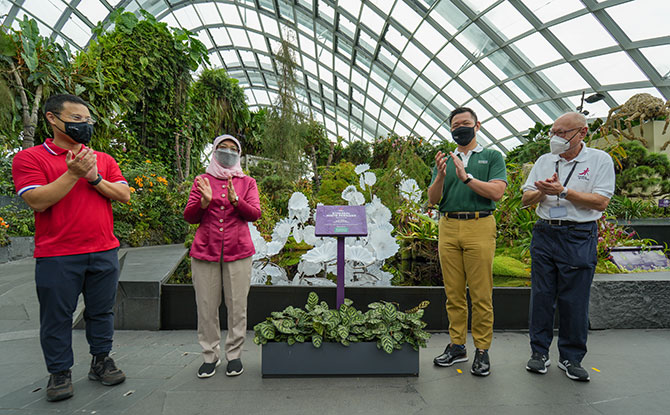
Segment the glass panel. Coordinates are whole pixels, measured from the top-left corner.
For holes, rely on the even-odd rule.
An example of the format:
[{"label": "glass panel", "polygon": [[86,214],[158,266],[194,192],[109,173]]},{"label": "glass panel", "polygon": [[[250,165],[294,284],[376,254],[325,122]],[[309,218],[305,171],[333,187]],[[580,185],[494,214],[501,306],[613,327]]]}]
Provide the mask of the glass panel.
[{"label": "glass panel", "polygon": [[489,53],[498,48],[494,43],[489,36],[484,33],[481,29],[474,24],[471,24],[462,32],[455,39],[462,44],[473,56],[478,57]]},{"label": "glass panel", "polygon": [[450,69],[455,73],[457,73],[462,70],[465,66],[469,64],[469,60],[451,43],[449,43],[438,53],[437,57]]},{"label": "glass panel", "polygon": [[351,38],[352,38],[353,40],[356,29],[356,25],[350,20],[345,16],[341,14],[340,16],[339,14],[339,25],[338,29],[343,33],[347,35]]},{"label": "glass panel", "polygon": [[384,23],[384,19],[371,9],[367,6],[363,6],[360,21],[371,29],[376,33],[381,33]]},{"label": "glass panel", "polygon": [[505,39],[511,39],[525,32],[533,29],[533,26],[509,3],[505,2],[497,6],[483,16],[483,20],[491,25],[493,29]]},{"label": "glass panel", "polygon": [[586,89],[590,88],[590,86],[570,64],[564,63],[566,64],[557,65],[541,71],[539,73],[543,75],[553,84],[557,87],[558,92],[563,92]]},{"label": "glass panel", "polygon": [[521,145],[521,141],[517,138],[516,137],[512,137],[512,138],[506,140],[501,143],[507,150],[511,150],[516,147],[520,145]]},{"label": "glass panel", "polygon": [[419,27],[417,31],[414,35],[414,38],[421,44],[434,54],[436,54],[439,50],[446,42],[446,38],[432,26],[432,24],[425,20]]},{"label": "glass panel", "polygon": [[497,1],[495,0],[465,0],[465,3],[474,11],[478,13],[483,11],[492,5]]},{"label": "glass panel", "polygon": [[429,59],[413,42],[409,42],[404,52],[403,57],[415,68],[419,71],[423,69],[428,63]]},{"label": "glass panel", "polygon": [[659,98],[666,100],[657,88],[641,88],[639,89],[633,89],[618,91],[610,91],[608,92],[612,97],[619,105],[623,104],[630,98],[634,95],[640,93],[647,93]]},{"label": "glass panel", "polygon": [[552,117],[547,114],[540,106],[536,105],[532,105],[528,107],[540,120],[543,124],[548,124],[553,123],[553,121]]},{"label": "glass panel", "polygon": [[611,16],[631,40],[634,41],[664,36],[668,36],[668,18],[670,15],[670,2],[666,1],[650,0],[638,0],[605,9],[610,16]]},{"label": "glass panel", "polygon": [[82,47],[87,44],[87,43],[91,37],[91,29],[80,19],[75,15],[71,14],[68,20],[65,24],[61,31],[64,35],[68,37],[77,44]]},{"label": "glass panel", "polygon": [[[48,25],[53,27],[59,19],[65,7],[60,0],[58,3],[50,2],[44,2],[44,0],[27,0],[22,4],[23,9],[27,11],[31,14],[40,19]],[[45,32],[40,29],[40,34],[44,36]],[[18,15],[15,20],[22,20],[22,15],[20,19]]]},{"label": "glass panel", "polygon": [[641,49],[641,51],[644,55],[654,67],[662,78],[666,79],[670,79],[670,59],[668,58],[670,55],[670,45],[663,45],[659,46]]},{"label": "glass panel", "polygon": [[255,30],[262,31],[261,22],[260,22],[258,13],[255,10],[246,8],[240,7],[242,14],[242,18],[243,22],[247,27]]},{"label": "glass panel", "polygon": [[371,3],[375,5],[378,8],[384,13],[388,15],[393,5],[393,1],[385,0],[371,0]]},{"label": "glass panel", "polygon": [[[492,136],[498,139],[508,136],[511,134],[507,128],[505,128],[501,122],[494,118],[487,121],[482,125],[485,130]],[[478,115],[481,120],[484,117],[481,117],[478,110],[474,108],[475,105],[470,106]]]},{"label": "glass panel", "polygon": [[519,132],[525,131],[534,126],[535,122],[521,109],[517,109],[503,115],[503,118],[510,124]]},{"label": "glass panel", "polygon": [[386,109],[391,113],[395,114],[399,113],[401,108],[401,104],[394,98],[388,95],[384,98],[383,106]]},{"label": "glass panel", "polygon": [[205,46],[208,50],[213,48],[214,46],[208,35],[208,34],[207,30],[203,30],[197,33],[198,40],[200,40]]},{"label": "glass panel", "polygon": [[243,62],[244,66],[251,67],[258,67],[257,63],[256,62],[255,57],[253,52],[240,50],[239,53]]},{"label": "glass panel", "polygon": [[584,8],[583,3],[579,0],[562,0],[558,1],[536,0],[523,0],[523,2],[541,21],[545,23],[573,12]]},{"label": "glass panel", "polygon": [[550,28],[551,32],[555,34],[559,39],[573,54],[577,54],[616,45],[617,43],[596,18],[592,14],[587,14],[570,20]]},{"label": "glass panel", "polygon": [[268,56],[263,54],[257,54],[257,59],[258,59],[260,63],[262,68],[269,71],[273,71],[272,59]]},{"label": "glass panel", "polygon": [[[215,24],[221,22],[221,18],[219,15],[216,5],[212,3],[203,3],[195,6],[196,9],[201,20],[204,24],[209,25]],[[89,3],[87,2],[81,2],[84,3]]]},{"label": "glass panel", "polygon": [[443,90],[452,101],[456,103],[456,105],[460,105],[471,98],[471,94],[466,91],[459,83],[453,80]]},{"label": "glass panel", "polygon": [[242,29],[233,28],[229,28],[229,33],[231,37],[233,44],[237,47],[251,48],[246,35],[246,31]]},{"label": "glass panel", "polygon": [[499,88],[495,88],[482,94],[481,98],[494,108],[497,112],[501,112],[515,106],[514,102],[504,93]]},{"label": "glass panel", "polygon": [[431,60],[423,72],[424,75],[440,88],[442,88],[448,82],[451,80],[451,77],[447,74],[445,70],[438,66],[435,62]]},{"label": "glass panel", "polygon": [[227,68],[233,67],[237,67],[241,66],[239,59],[236,52],[233,50],[221,50],[220,53],[224,63]]},{"label": "glass panel", "polygon": [[374,52],[375,47],[377,43],[377,41],[375,40],[364,31],[360,31],[359,34],[359,45],[363,47],[366,50],[372,55]]},{"label": "glass panel", "polygon": [[388,27],[386,32],[385,37],[389,44],[395,48],[401,51],[403,50],[409,39],[402,34],[395,28],[392,22]]},{"label": "glass panel", "polygon": [[[202,24],[193,7],[194,6],[187,6],[182,8],[174,10],[173,13],[181,26],[189,30],[202,25]],[[232,9],[237,13],[235,7]]]},{"label": "glass panel", "polygon": [[267,32],[276,37],[279,37],[279,33],[277,21],[274,19],[270,17],[263,14],[260,15],[264,31]]},{"label": "glass panel", "polygon": [[488,70],[492,72],[495,77],[499,80],[502,80],[507,78],[506,74],[496,65],[487,57],[485,58],[484,58],[480,61]]},{"label": "glass panel", "polygon": [[500,50],[493,53],[484,59],[486,60],[490,59],[491,63],[501,70],[506,76],[502,78],[517,76],[523,72],[516,63],[512,60],[508,54]]},{"label": "glass panel", "polygon": [[334,15],[335,17],[334,9],[329,5],[322,0],[319,0],[318,6],[318,10],[319,16],[323,18],[327,21],[332,24],[334,21]]},{"label": "glass panel", "polygon": [[420,15],[416,13],[413,9],[402,1],[398,1],[395,6],[391,15],[395,16],[397,21],[403,26],[412,34],[421,22],[422,19]]},{"label": "glass panel", "polygon": [[227,31],[223,28],[211,28],[209,30],[212,37],[216,45],[221,46],[225,46],[233,44],[228,35]]},{"label": "glass panel", "polygon": [[477,92],[479,92],[493,85],[494,85],[493,81],[484,74],[480,69],[473,65],[458,76],[469,86]]},{"label": "glass panel", "polygon": [[522,57],[526,59],[527,63],[533,66],[538,66],[550,62],[561,59],[562,57],[548,41],[539,33],[535,33],[525,37],[513,43],[512,46],[519,50]]},{"label": "glass panel", "polygon": [[[109,10],[98,0],[89,0],[87,1],[82,1],[78,4],[76,8],[80,12],[94,25],[101,21],[105,19],[109,13]],[[46,5],[50,3],[56,5],[56,7],[60,7],[61,3],[51,2],[46,2],[42,1],[38,10],[43,11]],[[165,6],[163,5],[162,9],[164,10]],[[59,16],[54,17],[57,19]]]},{"label": "glass panel", "polygon": [[435,7],[431,13],[430,16],[435,19],[440,26],[452,34],[463,27],[470,22],[468,17],[450,1],[440,1]]},{"label": "glass panel", "polygon": [[268,52],[264,36],[260,34],[251,31],[247,31],[247,35],[248,35],[252,46],[255,50],[263,52],[268,53]]},{"label": "glass panel", "polygon": [[311,74],[316,76],[317,74],[317,66],[316,62],[312,59],[304,55],[303,56],[303,66],[304,70]]},{"label": "glass panel", "polygon": [[625,52],[618,52],[610,54],[581,60],[582,64],[590,71],[598,82],[602,85],[607,85],[630,82],[640,81],[648,79]]}]

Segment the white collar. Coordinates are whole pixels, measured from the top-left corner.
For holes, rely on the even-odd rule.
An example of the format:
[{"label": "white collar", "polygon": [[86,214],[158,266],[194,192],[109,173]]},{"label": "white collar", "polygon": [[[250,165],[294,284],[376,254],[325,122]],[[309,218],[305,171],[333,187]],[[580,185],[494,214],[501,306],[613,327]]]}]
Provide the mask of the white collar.
[{"label": "white collar", "polygon": [[[468,154],[472,152],[477,153],[483,151],[483,147],[479,144],[477,144],[477,146],[473,149],[468,152]],[[457,149],[456,148],[455,154],[457,155],[461,155],[461,154],[465,155],[466,154],[461,152]]]}]

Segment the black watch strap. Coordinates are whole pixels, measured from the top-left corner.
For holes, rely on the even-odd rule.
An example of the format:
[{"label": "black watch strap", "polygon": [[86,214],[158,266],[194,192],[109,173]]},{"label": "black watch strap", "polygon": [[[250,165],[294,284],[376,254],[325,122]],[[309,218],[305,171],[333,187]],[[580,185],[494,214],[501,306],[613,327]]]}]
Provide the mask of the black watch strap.
[{"label": "black watch strap", "polygon": [[98,174],[97,178],[93,181],[89,181],[89,185],[90,184],[94,186],[98,185],[103,178],[102,177],[99,173]]}]

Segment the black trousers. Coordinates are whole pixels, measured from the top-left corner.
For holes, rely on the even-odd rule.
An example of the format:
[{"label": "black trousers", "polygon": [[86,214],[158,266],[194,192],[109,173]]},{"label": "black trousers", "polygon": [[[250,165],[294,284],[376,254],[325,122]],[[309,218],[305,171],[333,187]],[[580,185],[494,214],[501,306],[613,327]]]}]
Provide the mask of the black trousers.
[{"label": "black trousers", "polygon": [[70,369],[73,365],[72,338],[72,330],[73,314],[76,308],[79,295],[83,293],[85,305],[84,317],[86,325],[86,335],[91,355],[107,353],[111,350],[114,330],[114,308],[119,275],[118,248],[106,251],[75,255],[37,258],[35,275],[37,292],[40,305],[40,340],[48,371],[54,373]]}]

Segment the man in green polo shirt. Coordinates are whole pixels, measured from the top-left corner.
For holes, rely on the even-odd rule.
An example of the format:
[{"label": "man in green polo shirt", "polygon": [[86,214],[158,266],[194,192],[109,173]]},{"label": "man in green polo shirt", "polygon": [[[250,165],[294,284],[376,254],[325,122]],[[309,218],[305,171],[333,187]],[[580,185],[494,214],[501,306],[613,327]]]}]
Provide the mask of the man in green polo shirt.
[{"label": "man in green polo shirt", "polygon": [[476,134],[480,127],[476,114],[469,108],[461,107],[453,110],[449,117],[452,136],[459,147],[447,156],[440,152],[436,154],[432,182],[428,190],[429,204],[439,204],[440,217],[439,226],[439,254],[445,291],[447,298],[446,306],[449,322],[449,332],[451,340],[442,354],[434,359],[435,365],[445,367],[468,360],[465,346],[467,333],[468,309],[466,294],[466,285],[469,289],[472,305],[472,334],[476,350],[471,373],[478,376],[487,376],[490,372],[490,361],[488,353],[491,344],[493,331],[492,283],[492,264],[495,251],[496,225],[493,213],[495,202],[501,199],[507,186],[505,163],[500,152],[484,148],[476,142]]}]

